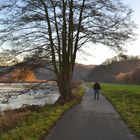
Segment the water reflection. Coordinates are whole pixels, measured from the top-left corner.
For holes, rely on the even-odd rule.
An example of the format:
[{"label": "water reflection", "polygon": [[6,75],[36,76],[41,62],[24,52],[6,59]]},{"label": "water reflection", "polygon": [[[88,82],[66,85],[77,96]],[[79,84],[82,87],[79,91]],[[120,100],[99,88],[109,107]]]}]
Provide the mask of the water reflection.
[{"label": "water reflection", "polygon": [[26,105],[39,105],[41,106],[47,104],[52,104],[57,100],[60,95],[58,91],[58,89],[56,83],[0,83],[0,111],[2,111],[8,109],[12,109],[19,108]]}]

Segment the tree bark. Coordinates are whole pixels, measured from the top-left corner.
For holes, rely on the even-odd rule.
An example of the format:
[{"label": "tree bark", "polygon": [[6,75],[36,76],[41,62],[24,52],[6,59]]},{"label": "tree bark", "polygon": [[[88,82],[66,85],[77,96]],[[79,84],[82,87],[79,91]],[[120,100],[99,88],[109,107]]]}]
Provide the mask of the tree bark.
[{"label": "tree bark", "polygon": [[71,100],[72,98],[71,86],[71,82],[72,80],[71,79],[67,80],[69,79],[65,80],[62,78],[61,78],[57,80],[58,88],[61,96],[60,97],[58,100],[58,102],[62,104]]}]

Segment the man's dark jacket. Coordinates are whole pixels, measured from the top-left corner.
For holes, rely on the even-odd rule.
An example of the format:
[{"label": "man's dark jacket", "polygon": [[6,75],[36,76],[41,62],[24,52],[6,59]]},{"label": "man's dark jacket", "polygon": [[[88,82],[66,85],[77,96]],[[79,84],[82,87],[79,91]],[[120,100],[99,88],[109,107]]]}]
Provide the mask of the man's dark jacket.
[{"label": "man's dark jacket", "polygon": [[100,90],[100,88],[101,88],[99,83],[95,83],[93,87],[94,90]]}]

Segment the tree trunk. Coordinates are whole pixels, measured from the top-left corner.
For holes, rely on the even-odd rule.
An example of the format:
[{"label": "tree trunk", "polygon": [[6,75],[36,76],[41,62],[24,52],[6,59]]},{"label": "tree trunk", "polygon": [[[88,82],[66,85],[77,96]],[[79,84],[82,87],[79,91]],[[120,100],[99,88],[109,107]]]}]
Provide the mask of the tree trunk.
[{"label": "tree trunk", "polygon": [[62,104],[71,100],[72,98],[71,86],[72,78],[71,80],[71,75],[68,75],[65,73],[64,72],[62,77],[61,75],[61,79],[60,77],[57,81],[59,91],[61,96],[60,97],[58,102],[62,103]]}]

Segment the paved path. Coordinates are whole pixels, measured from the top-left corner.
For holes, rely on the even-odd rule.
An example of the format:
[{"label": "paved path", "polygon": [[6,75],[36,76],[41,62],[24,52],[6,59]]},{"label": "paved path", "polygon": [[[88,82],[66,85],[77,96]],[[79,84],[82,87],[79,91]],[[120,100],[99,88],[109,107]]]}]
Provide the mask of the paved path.
[{"label": "paved path", "polygon": [[119,116],[114,109],[110,103],[101,95],[99,101],[94,101],[92,92],[93,93],[92,89],[87,89],[87,91],[83,98],[83,100],[81,104],[77,105],[70,110],[66,112],[53,128],[50,133],[44,140],[139,140],[138,138],[134,136],[128,128],[121,120]]}]

